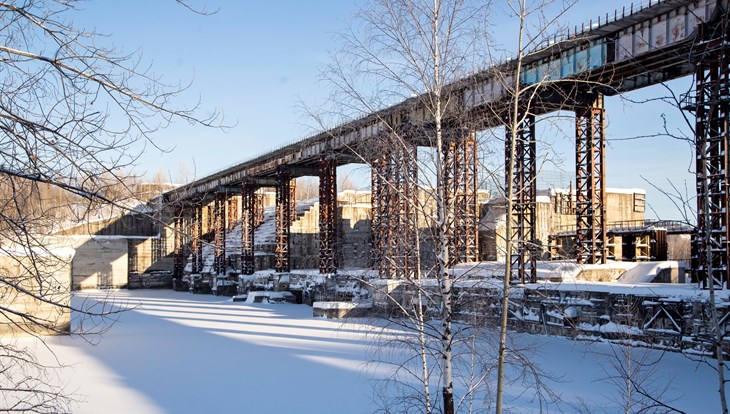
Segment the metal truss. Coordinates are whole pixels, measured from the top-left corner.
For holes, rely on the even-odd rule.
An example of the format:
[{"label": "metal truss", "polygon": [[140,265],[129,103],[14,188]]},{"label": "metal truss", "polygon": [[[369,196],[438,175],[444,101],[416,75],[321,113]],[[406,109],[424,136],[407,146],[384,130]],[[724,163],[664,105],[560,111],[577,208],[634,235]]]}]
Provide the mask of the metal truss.
[{"label": "metal truss", "polygon": [[226,268],[225,243],[226,241],[226,229],[227,227],[225,222],[226,214],[227,194],[223,193],[216,193],[213,206],[212,228],[214,240],[214,271],[217,275],[221,275],[225,274]]},{"label": "metal truss", "polygon": [[606,258],[605,179],[605,124],[604,117],[605,113],[603,95],[593,95],[590,103],[576,110],[576,251],[577,262],[591,264],[606,263]]},{"label": "metal truss", "polygon": [[245,182],[242,187],[242,193],[241,198],[242,202],[241,211],[242,241],[241,262],[241,272],[245,275],[250,275],[255,272],[254,235],[254,230],[256,226],[256,215],[255,211],[256,201],[255,187]]},{"label": "metal truss", "polygon": [[203,232],[203,239],[209,242],[213,241],[214,235],[215,235],[213,230],[214,228],[214,206],[209,203],[205,205],[205,214],[203,214],[204,219]]},{"label": "metal truss", "polygon": [[321,274],[328,274],[335,273],[337,268],[337,185],[336,168],[337,164],[334,158],[325,156],[321,159],[319,169],[319,217],[320,233],[319,270]]},{"label": "metal truss", "polygon": [[192,211],[192,224],[193,230],[191,246],[192,244],[192,262],[191,273],[201,273],[203,266],[202,244],[203,240],[202,206],[199,202],[194,204]]},{"label": "metal truss", "polygon": [[730,222],[728,196],[730,185],[729,156],[730,88],[730,57],[727,15],[720,26],[713,31],[708,27],[702,27],[700,35],[702,51],[697,62],[695,75],[696,87],[696,100],[687,109],[694,110],[696,116],[695,137],[696,160],[697,210],[698,221],[696,232],[693,236],[693,279],[706,288],[711,284],[720,288],[730,288],[728,245],[730,238]]},{"label": "metal truss", "polygon": [[184,211],[180,206],[175,209],[175,215],[173,224],[174,238],[174,255],[173,278],[178,279],[182,278],[184,271],[185,260],[184,251],[183,226],[184,226],[183,213]]},{"label": "metal truss", "polygon": [[418,192],[417,146],[397,141],[385,153],[371,163],[373,177],[372,198],[372,225],[373,243],[372,252],[373,262],[378,268],[380,278],[417,278],[419,273],[418,252],[418,216],[417,212]]},{"label": "metal truss", "polygon": [[280,167],[277,172],[276,181],[276,232],[275,271],[281,273],[285,273],[290,271],[290,252],[289,248],[290,238],[291,212],[291,199],[290,195],[291,187],[291,177],[288,169]]},{"label": "metal truss", "polygon": [[450,211],[451,222],[447,226],[449,230],[447,235],[449,254],[449,266],[462,263],[474,262],[478,260],[478,217],[477,194],[478,179],[477,166],[478,158],[477,149],[476,132],[472,130],[459,130],[457,135],[446,141],[442,149],[443,165],[443,184],[445,188],[445,205]]},{"label": "metal truss", "polygon": [[297,215],[296,197],[296,178],[291,178],[290,181],[289,195],[290,211],[290,223],[296,221],[298,214]]},{"label": "metal truss", "polygon": [[[507,128],[505,143],[505,165],[512,165],[512,171],[507,170],[505,179],[512,182],[512,208],[508,215],[508,219],[512,221],[511,226],[511,234],[506,235],[508,243],[513,244],[512,253],[509,258],[512,271],[512,279],[524,284],[527,280],[532,283],[537,281],[536,265],[537,257],[537,242],[536,204],[537,190],[536,182],[537,172],[535,122],[534,114],[519,111],[517,118],[515,142],[513,144],[511,128]],[[511,121],[508,125],[513,125]]]},{"label": "metal truss", "polygon": [[[386,182],[382,173],[384,160],[381,158],[377,158],[371,161],[371,224],[370,267],[381,269],[381,265],[383,249],[382,230],[381,219],[384,215],[384,209],[383,202]],[[381,271],[379,276],[383,277],[383,272]]]}]

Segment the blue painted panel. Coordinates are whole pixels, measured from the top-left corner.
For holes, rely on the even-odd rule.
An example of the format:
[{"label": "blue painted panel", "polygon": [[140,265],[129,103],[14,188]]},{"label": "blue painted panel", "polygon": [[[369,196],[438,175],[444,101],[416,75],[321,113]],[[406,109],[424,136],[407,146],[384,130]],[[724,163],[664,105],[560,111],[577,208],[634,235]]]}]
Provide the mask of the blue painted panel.
[{"label": "blue painted panel", "polygon": [[574,53],[573,49],[563,53],[561,57],[561,63],[560,76],[563,78],[569,77],[575,73],[574,64],[575,66],[574,57]]},{"label": "blue painted panel", "polygon": [[532,84],[536,83],[537,79],[537,69],[533,67],[527,69],[522,72],[521,81],[524,84]]},{"label": "blue painted panel", "polygon": [[560,63],[559,59],[555,59],[550,61],[544,65],[545,75],[545,80],[555,80],[560,78]]},{"label": "blue painted panel", "polygon": [[588,50],[588,64],[589,68],[596,68],[601,66],[605,64],[605,55],[606,57],[605,48],[605,43],[601,42],[601,43],[591,46]]},{"label": "blue painted panel", "polygon": [[580,50],[575,53],[575,73],[580,73],[588,69],[588,50]]}]

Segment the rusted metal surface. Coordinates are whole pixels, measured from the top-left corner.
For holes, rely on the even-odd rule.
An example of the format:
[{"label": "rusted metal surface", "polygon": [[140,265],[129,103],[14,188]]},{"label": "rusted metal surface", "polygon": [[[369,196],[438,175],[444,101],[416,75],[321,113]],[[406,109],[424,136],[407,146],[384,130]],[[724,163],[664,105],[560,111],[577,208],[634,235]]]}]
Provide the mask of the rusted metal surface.
[{"label": "rusted metal surface", "polygon": [[[291,178],[290,183],[289,193],[290,213],[290,221],[292,222],[296,220],[298,215],[297,216],[296,199],[296,178]],[[291,169],[289,173],[291,177]]]},{"label": "rusted metal surface", "polygon": [[183,275],[185,262],[184,249],[183,226],[184,228],[183,215],[184,210],[180,207],[177,207],[175,213],[173,229],[174,235],[174,255],[173,278],[177,279],[181,279]]},{"label": "rusted metal surface", "polygon": [[192,273],[198,273],[202,272],[203,264],[202,246],[203,240],[202,206],[199,202],[193,205],[191,213],[192,213],[192,265],[191,269]]},{"label": "rusted metal surface", "polygon": [[730,60],[728,20],[727,14],[721,24],[714,28],[703,26],[700,37],[705,41],[701,43],[695,75],[696,87],[696,98],[690,109],[694,110],[696,117],[695,131],[697,202],[697,231],[693,236],[693,278],[707,288],[711,284],[721,288],[730,287],[728,244],[730,237],[730,218],[728,198],[730,187],[729,155],[730,145]]},{"label": "rusted metal surface", "polygon": [[320,240],[319,245],[319,272],[322,274],[328,274],[335,273],[337,268],[337,188],[336,161],[334,158],[325,156],[320,162],[319,175],[319,224],[320,228],[319,233]]},{"label": "rusted metal surface", "polygon": [[445,190],[444,208],[450,209],[447,238],[449,253],[449,265],[478,261],[478,213],[477,209],[478,161],[476,131],[463,129],[459,131],[444,143],[442,150],[443,168],[443,183]]},{"label": "rusted metal surface", "polygon": [[281,273],[285,273],[290,271],[290,252],[289,248],[290,238],[291,212],[291,199],[290,195],[291,183],[291,178],[289,172],[286,168],[280,168],[277,173],[276,198],[276,230],[275,271]]},{"label": "rusted metal surface", "polygon": [[254,239],[254,230],[256,226],[256,210],[255,212],[256,200],[255,187],[247,183],[242,186],[242,191],[241,198],[242,202],[241,209],[242,240],[241,265],[241,272],[245,275],[250,275],[255,272]]},{"label": "rusted metal surface", "polygon": [[418,190],[417,181],[418,175],[416,146],[393,137],[385,144],[381,155],[372,162],[373,176],[373,192],[372,196],[373,210],[373,250],[374,264],[378,267],[380,278],[417,278],[419,273],[418,234]]},{"label": "rusted metal surface", "polygon": [[602,94],[589,98],[590,102],[584,107],[576,109],[576,255],[578,263],[594,264],[601,263],[606,263],[606,249],[605,172],[605,112]]},{"label": "rusted metal surface", "polygon": [[511,128],[507,128],[507,135],[505,141],[505,165],[512,165],[512,175],[505,177],[507,182],[511,181],[513,187],[512,208],[508,215],[508,219],[512,221],[511,234],[507,235],[513,249],[510,259],[513,279],[517,280],[521,283],[537,281],[536,265],[537,255],[536,247],[538,242],[536,220],[536,207],[537,189],[536,184],[537,172],[535,122],[535,115],[522,110],[517,114],[515,140],[512,144],[512,133]]},{"label": "rusted metal surface", "polygon": [[214,240],[214,273],[221,275],[225,274],[226,270],[226,257],[225,253],[226,231],[227,226],[225,222],[227,217],[226,213],[227,195],[224,193],[218,193],[215,197],[213,207],[212,228]]}]

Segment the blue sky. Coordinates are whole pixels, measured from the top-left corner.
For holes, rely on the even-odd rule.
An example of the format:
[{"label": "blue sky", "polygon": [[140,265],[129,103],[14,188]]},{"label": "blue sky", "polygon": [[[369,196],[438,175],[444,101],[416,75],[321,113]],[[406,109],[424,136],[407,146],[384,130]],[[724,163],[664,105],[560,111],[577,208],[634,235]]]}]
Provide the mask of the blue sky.
[{"label": "blue sky", "polygon": [[[191,126],[180,122],[158,133],[154,141],[170,153],[148,147],[140,159],[138,172],[151,176],[161,169],[174,181],[178,180],[181,163],[200,177],[252,157],[276,146],[303,138],[313,132],[313,123],[297,109],[300,100],[309,105],[320,105],[327,96],[327,85],[319,80],[320,69],[329,61],[328,53],[337,49],[336,33],[343,30],[358,6],[353,0],[260,2],[254,1],[196,0],[194,4],[220,10],[212,16],[199,16],[177,5],[172,1],[127,0],[123,1],[90,1],[72,18],[80,25],[109,35],[108,41],[128,52],[139,50],[157,73],[169,82],[193,83],[180,98],[180,102],[192,105],[200,99],[203,112],[216,109],[224,111],[226,123],[236,125],[227,132]],[[607,187],[646,187],[648,202],[662,218],[680,218],[675,208],[639,176],[667,189],[666,176],[682,188],[687,184],[690,190],[694,189],[693,176],[688,173],[693,155],[688,144],[663,137],[628,141],[611,141],[615,139],[659,132],[662,124],[661,113],[672,109],[655,104],[632,104],[622,98],[607,98],[609,148],[607,154]],[[567,17],[575,25],[631,3],[627,1],[602,2],[591,0],[583,0]],[[570,178],[574,172],[573,141],[571,137],[547,137],[553,144],[562,176]],[[502,17],[494,18],[502,24],[495,31],[508,48],[516,35],[513,31],[516,23]],[[632,99],[638,100],[666,94],[659,86],[631,94]],[[687,88],[688,82],[684,80],[673,83],[675,89]],[[679,117],[673,112],[668,115],[670,120]]]}]

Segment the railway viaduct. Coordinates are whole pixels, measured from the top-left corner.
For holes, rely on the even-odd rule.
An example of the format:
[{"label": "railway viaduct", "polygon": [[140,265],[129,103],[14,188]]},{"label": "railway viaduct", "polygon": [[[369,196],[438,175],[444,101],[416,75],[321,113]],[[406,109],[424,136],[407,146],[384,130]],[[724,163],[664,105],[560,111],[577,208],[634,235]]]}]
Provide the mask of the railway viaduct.
[{"label": "railway viaduct", "polygon": [[[458,104],[448,122],[445,145],[437,150],[446,166],[440,178],[445,183],[454,221],[449,227],[447,238],[453,263],[477,261],[477,132],[508,123],[508,108],[517,72],[522,85],[535,85],[539,99],[524,102],[514,154],[507,144],[506,157],[514,156],[515,167],[511,177],[517,195],[510,215],[516,228],[510,236],[518,250],[511,258],[519,279],[535,279],[535,256],[530,247],[535,240],[536,172],[535,118],[557,110],[575,112],[576,256],[579,263],[605,263],[607,257],[605,207],[605,130],[603,98],[685,76],[694,76],[695,92],[684,101],[683,108],[695,116],[697,206],[698,216],[693,243],[693,269],[696,280],[721,286],[730,284],[728,249],[730,214],[727,193],[729,184],[730,46],[728,0],[664,0],[613,11],[559,39],[546,43],[524,57],[518,72],[516,59],[448,84],[447,91]],[[242,274],[254,273],[254,228],[257,219],[255,190],[262,187],[276,188],[276,272],[289,272],[289,228],[292,218],[293,178],[304,176],[319,176],[320,226],[319,271],[326,274],[336,272],[337,167],[349,163],[367,163],[372,168],[372,255],[382,277],[407,277],[413,273],[412,237],[417,237],[409,200],[418,196],[412,176],[417,175],[416,152],[419,146],[433,147],[433,128],[427,119],[421,97],[416,97],[225,169],[164,194],[164,203],[175,210],[175,277],[181,277],[184,263],[182,233],[192,234],[193,273],[202,270],[202,206],[212,201],[216,272],[224,272],[225,220],[242,220]],[[225,213],[232,195],[241,195],[241,218]],[[378,154],[368,150],[376,142],[395,142],[399,145],[378,145]]]}]

